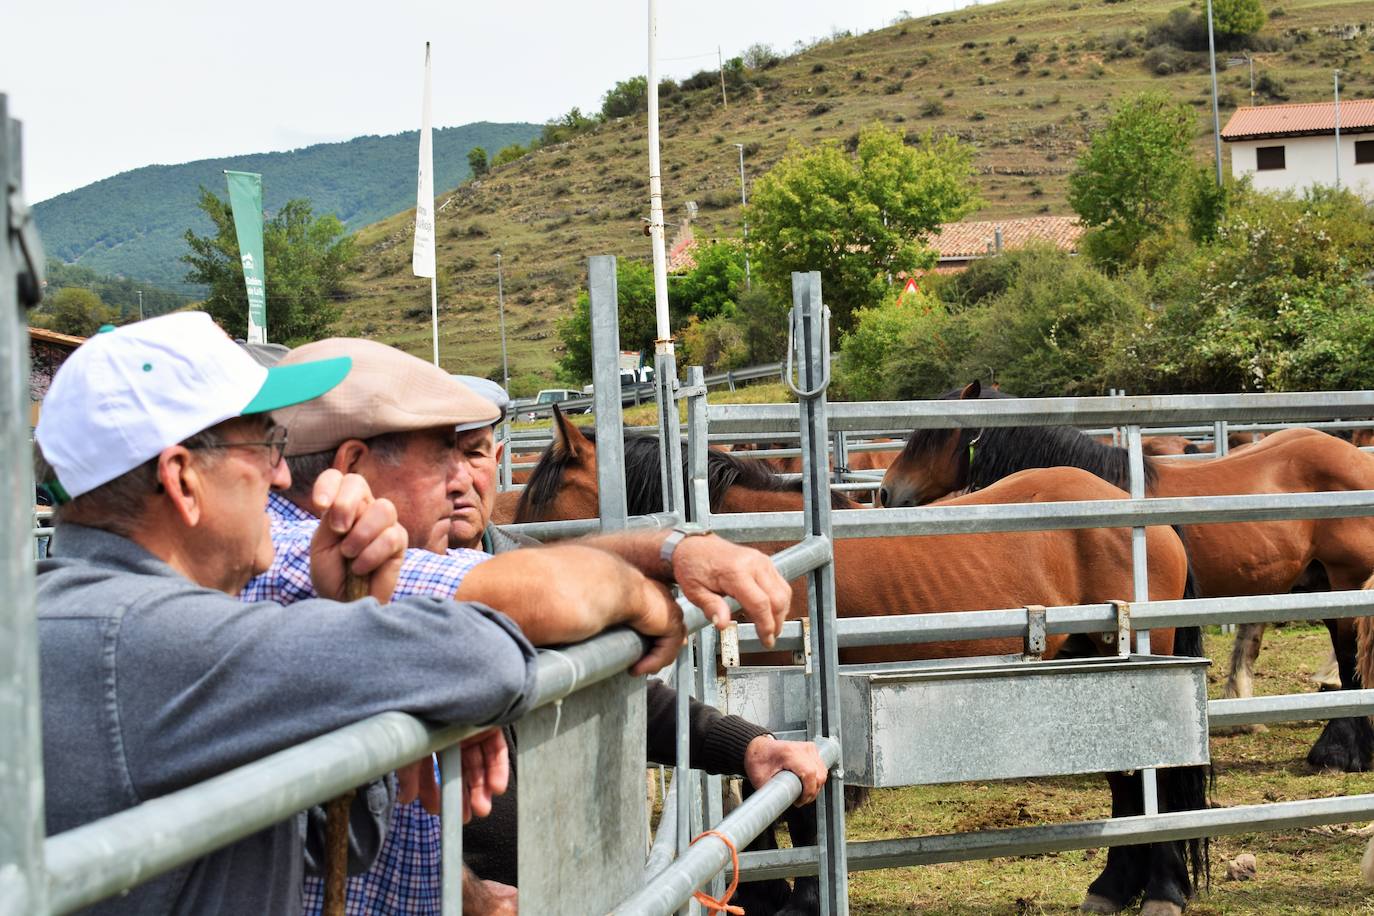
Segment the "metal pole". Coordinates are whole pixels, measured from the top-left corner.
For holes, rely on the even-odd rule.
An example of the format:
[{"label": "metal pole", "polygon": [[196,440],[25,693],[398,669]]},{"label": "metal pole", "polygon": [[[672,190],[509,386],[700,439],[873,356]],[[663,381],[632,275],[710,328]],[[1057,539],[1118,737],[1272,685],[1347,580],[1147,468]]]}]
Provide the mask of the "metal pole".
[{"label": "metal pole", "polygon": [[[734,143],[739,152],[739,163],[742,211],[747,205],[747,199],[744,157],[744,143]],[[748,226],[747,218],[743,222],[743,231],[746,283],[746,290],[752,290],[751,279],[750,262],[748,250]]]},{"label": "metal pole", "polygon": [[[829,377],[828,317],[821,296],[821,275],[817,272],[792,274],[794,306],[791,317],[796,358],[802,379],[799,395],[799,421],[803,468],[804,513],[808,537],[831,531],[827,460],[828,432],[825,390]],[[842,745],[838,680],[838,655],[833,559],[808,575],[808,602],[813,651],[807,662],[810,700],[808,730],[811,740],[829,738]],[[836,767],[817,800],[820,892],[822,913],[845,916],[848,912],[843,769]]]},{"label": "metal pole", "polygon": [[[1132,559],[1134,594],[1135,603],[1143,603],[1149,600],[1148,562],[1146,546],[1146,528],[1135,526],[1132,530]],[[1130,493],[1132,499],[1143,499],[1145,495],[1145,474],[1140,425],[1132,424],[1127,427],[1127,436],[1129,453]],[[1141,771],[1143,794],[1143,809],[1145,814],[1158,814],[1158,793],[1155,769],[1145,769]],[[1135,652],[1144,655],[1150,654],[1150,637],[1148,629],[1140,629],[1135,632],[1136,640]]]},{"label": "metal pole", "polygon": [[601,530],[605,532],[623,529],[626,525],[627,505],[625,489],[623,431],[617,355],[619,350],[618,303],[616,260],[614,256],[595,256],[588,259],[588,271],[596,426],[598,431],[597,461]]},{"label": "metal pole", "polygon": [[1341,152],[1340,145],[1340,112],[1339,79],[1340,70],[1336,68],[1333,72],[1335,142],[1335,188],[1339,191],[1341,186],[1340,167]]},{"label": "metal pole", "polygon": [[138,290],[138,314],[140,322],[144,318],[143,307],[143,290]]},{"label": "metal pole", "polygon": [[7,599],[0,603],[0,736],[0,854],[0,912],[47,914],[49,902],[44,864],[45,819],[38,658],[31,535],[33,479],[27,422],[29,357],[25,316],[28,303],[20,304],[19,275],[26,272],[32,277],[29,293],[38,290],[44,261],[22,197],[21,127],[8,117],[7,96],[0,94],[0,243],[0,399],[0,460],[11,469],[11,497],[0,504],[0,583]]},{"label": "metal pole", "polygon": [[1214,132],[1216,179],[1218,187],[1223,185],[1221,144],[1219,130],[1219,110],[1216,65],[1212,5],[1211,0],[1207,0],[1207,16],[1210,66],[1212,89],[1212,97],[1214,121]]},{"label": "metal pole", "polygon": [[509,374],[507,352],[507,344],[504,317],[504,309],[502,255],[498,250],[496,257],[498,276],[498,309],[502,359],[503,379],[503,386],[509,396]]},{"label": "metal pole", "polygon": [[462,889],[463,871],[462,848],[462,802],[465,789],[462,778],[462,745],[452,745],[439,752],[441,779],[441,805],[440,822],[441,844],[441,916],[462,916]]},{"label": "metal pole", "polygon": [[723,66],[723,59],[720,46],[718,44],[718,71],[720,78],[722,97],[723,108],[728,109],[728,99],[726,94],[726,90]]}]

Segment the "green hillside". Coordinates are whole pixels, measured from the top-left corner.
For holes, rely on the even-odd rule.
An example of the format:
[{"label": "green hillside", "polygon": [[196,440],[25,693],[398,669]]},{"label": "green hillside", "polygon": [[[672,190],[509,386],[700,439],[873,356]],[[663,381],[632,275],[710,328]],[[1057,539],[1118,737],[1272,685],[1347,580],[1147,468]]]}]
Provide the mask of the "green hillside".
[{"label": "green hillside", "polygon": [[[418,130],[389,136],[366,136],[339,143],[319,144],[292,151],[227,157],[174,165],[154,165],[126,172],[36,204],[33,209],[49,256],[106,273],[138,278],[184,294],[197,291],[183,282],[186,268],[178,259],[185,251],[183,236],[188,227],[205,234],[213,228],[197,206],[199,185],[225,196],[224,169],[258,172],[264,175],[264,205],[270,212],[294,197],[310,198],[316,214],[333,212],[350,228],[364,226],[414,205]],[[495,124],[485,122],[434,130],[433,144],[436,187],[452,187],[468,177],[467,152],[476,145],[493,152],[511,143],[524,143],[539,133],[540,126],[526,123]]]},{"label": "green hillside", "polygon": [[[1161,89],[1195,106],[1198,160],[1210,160],[1212,145],[1208,55],[1154,43],[1150,28],[1163,21],[1178,0],[1010,0],[819,43],[769,67],[746,71],[723,108],[715,70],[661,96],[663,183],[670,238],[690,199],[701,208],[694,228],[698,239],[740,234],[737,142],[746,144],[746,169],[755,177],[780,158],[790,143],[853,138],[861,125],[877,120],[914,134],[951,132],[975,146],[984,208],[971,219],[1072,213],[1065,202],[1066,180],[1077,155],[1120,97],[1148,88]],[[512,377],[520,378],[519,391],[551,375],[560,347],[555,328],[583,280],[585,257],[596,253],[646,259],[651,255],[640,218],[648,214],[646,118],[641,116],[610,120],[563,143],[545,147],[438,198],[453,201],[438,214],[442,359],[451,370],[499,375],[495,252],[502,251]],[[1283,0],[1265,4],[1271,19],[1251,45],[1260,102],[1325,100],[1330,96],[1332,67],[1342,68],[1343,98],[1374,97],[1372,7],[1356,0]],[[409,274],[413,210],[361,230],[352,291],[339,331],[381,339],[427,356],[430,344],[428,283]],[[1223,66],[1236,49],[1219,51],[1222,118],[1249,99],[1248,68]]]}]

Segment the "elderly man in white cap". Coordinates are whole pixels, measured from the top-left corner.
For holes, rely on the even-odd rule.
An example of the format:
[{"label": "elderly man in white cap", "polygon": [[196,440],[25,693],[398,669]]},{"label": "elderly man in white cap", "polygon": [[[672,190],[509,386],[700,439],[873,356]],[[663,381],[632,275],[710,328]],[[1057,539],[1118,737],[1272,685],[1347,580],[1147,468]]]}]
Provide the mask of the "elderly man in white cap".
[{"label": "elderly man in white cap", "polygon": [[[40,562],[37,576],[47,827],[54,834],[120,811],[381,711],[400,709],[444,723],[505,723],[523,713],[535,681],[534,649],[512,621],[489,608],[437,596],[409,596],[390,603],[408,539],[390,502],[372,497],[361,477],[332,471],[313,482],[312,509],[326,518],[313,537],[308,575],[317,598],[286,607],[267,601],[244,604],[233,595],[274,560],[264,508],[271,490],[290,487],[290,472],[281,460],[287,437],[273,415],[332,389],[350,370],[349,359],[328,359],[269,369],[257,365],[202,313],[181,313],[98,334],[78,349],[56,374],[36,435],[42,455],[41,480],[59,497],[54,557]],[[290,818],[93,907],[104,914],[299,913],[304,856],[298,819]],[[639,597],[671,630],[676,608],[662,588],[645,588]],[[504,777],[497,767],[475,770],[467,796],[479,814],[490,805],[482,779]],[[362,831],[387,801],[368,791],[353,804],[354,824]],[[365,580],[371,597],[340,605],[347,570]]]},{"label": "elderly man in white cap", "polygon": [[[361,339],[334,338],[297,347],[278,366],[348,356],[354,366],[347,379],[325,395],[282,414],[292,431],[287,453],[293,487],[269,498],[268,510],[276,552],[274,566],[246,586],[244,600],[272,600],[285,604],[313,597],[310,579],[303,572],[319,521],[309,505],[312,480],[319,474],[349,472],[366,478],[374,494],[394,502],[409,543],[395,594],[450,596],[488,604],[511,616],[535,646],[579,641],[613,624],[628,624],[654,639],[650,652],[633,670],[640,674],[659,669],[676,657],[684,631],[661,627],[659,617],[642,618],[636,594],[648,578],[664,584],[675,577],[687,596],[725,626],[729,619],[723,595],[737,598],[770,642],[787,613],[792,591],[763,554],[711,536],[686,538],[682,532],[641,532],[491,556],[478,549],[448,549],[453,526],[461,522],[480,540],[490,511],[469,497],[473,483],[472,448],[483,448],[482,458],[495,470],[491,431],[501,409],[433,365],[388,346]],[[376,866],[348,882],[349,913],[433,913],[439,877],[438,833],[422,805],[427,786],[420,786],[421,801],[399,806]],[[466,907],[478,913],[493,901],[480,899],[482,885],[465,880]],[[316,912],[323,896],[318,880],[306,885],[306,910]]]}]

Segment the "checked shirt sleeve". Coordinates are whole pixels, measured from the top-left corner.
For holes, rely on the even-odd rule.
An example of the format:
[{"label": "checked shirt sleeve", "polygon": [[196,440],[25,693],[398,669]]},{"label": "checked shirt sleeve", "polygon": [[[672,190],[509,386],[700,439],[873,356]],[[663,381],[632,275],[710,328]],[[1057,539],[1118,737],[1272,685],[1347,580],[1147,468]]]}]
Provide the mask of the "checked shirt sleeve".
[{"label": "checked shirt sleeve", "polygon": [[475,550],[451,550],[446,555],[413,548],[407,550],[393,596],[398,597],[417,595],[444,597],[452,597],[467,572],[486,560],[490,559],[490,555]]}]

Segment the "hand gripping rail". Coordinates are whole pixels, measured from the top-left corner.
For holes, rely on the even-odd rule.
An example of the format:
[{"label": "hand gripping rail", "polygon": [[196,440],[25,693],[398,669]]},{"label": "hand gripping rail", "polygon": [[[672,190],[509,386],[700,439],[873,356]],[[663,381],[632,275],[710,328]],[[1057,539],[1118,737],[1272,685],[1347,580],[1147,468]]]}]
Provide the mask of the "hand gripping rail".
[{"label": "hand gripping rail", "polygon": [[[225,846],[294,814],[485,729],[458,725],[434,728],[411,716],[394,711],[375,716],[114,815],[48,838],[43,845],[52,913],[69,912],[105,898]],[[540,653],[534,707],[542,706],[624,671],[644,654],[644,640],[630,629],[618,628],[559,651],[559,659]],[[781,574],[790,580],[830,560],[830,540],[819,536],[805,539],[770,558]],[[708,625],[703,613],[684,599],[679,599],[689,632]],[[0,900],[0,914],[9,911]]]}]

